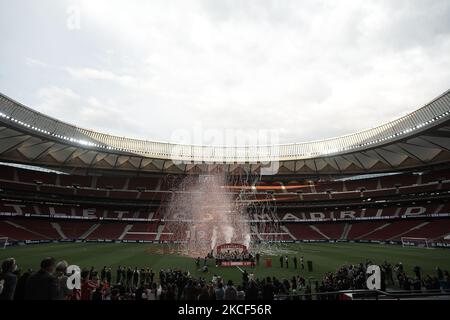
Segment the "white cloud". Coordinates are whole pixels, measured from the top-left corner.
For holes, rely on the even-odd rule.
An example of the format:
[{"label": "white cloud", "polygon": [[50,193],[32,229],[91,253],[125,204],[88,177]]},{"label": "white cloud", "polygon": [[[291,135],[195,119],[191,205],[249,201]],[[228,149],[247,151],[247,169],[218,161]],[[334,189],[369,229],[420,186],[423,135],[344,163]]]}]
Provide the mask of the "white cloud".
[{"label": "white cloud", "polygon": [[99,70],[92,68],[78,68],[66,67],[65,70],[72,76],[78,78],[82,80],[105,80],[115,82],[123,86],[127,86],[132,85],[135,80],[133,77],[126,75],[119,75],[107,70]]},{"label": "white cloud", "polygon": [[38,100],[36,109],[57,119],[63,119],[68,122],[89,129],[95,128],[98,131],[107,133],[112,126],[124,130],[133,124],[129,117],[124,116],[121,109],[116,106],[113,101],[109,100],[101,101],[97,98],[92,96],[86,98],[76,93],[70,89],[54,85],[42,88],[37,92]]},{"label": "white cloud", "polygon": [[[201,127],[207,135],[216,130],[223,133],[231,129],[248,129],[248,135],[253,135],[258,129],[277,130],[281,142],[294,142],[331,137],[369,128],[403,115],[420,106],[450,87],[450,4],[447,0],[429,2],[417,1],[278,1],[122,1],[112,0],[80,1],[82,29],[72,37],[78,51],[64,50],[63,46],[56,47],[60,55],[71,57],[60,69],[60,73],[47,87],[54,83],[74,91],[83,107],[75,114],[71,108],[76,99],[59,100],[58,115],[65,120],[87,127],[121,135],[160,140],[182,140],[179,132],[192,132]],[[55,97],[38,95],[39,103],[45,106],[55,104]],[[201,143],[206,142],[197,136],[192,142]],[[70,63],[76,56],[80,61]]]},{"label": "white cloud", "polygon": [[[51,86],[49,87],[41,88],[37,93],[38,98],[44,101],[38,105],[41,111],[41,112],[50,114],[50,115],[65,117],[66,112],[68,111],[66,107],[69,104],[73,105],[81,100],[81,97],[69,88],[61,88],[57,86]],[[73,110],[72,108],[69,109]]]}]

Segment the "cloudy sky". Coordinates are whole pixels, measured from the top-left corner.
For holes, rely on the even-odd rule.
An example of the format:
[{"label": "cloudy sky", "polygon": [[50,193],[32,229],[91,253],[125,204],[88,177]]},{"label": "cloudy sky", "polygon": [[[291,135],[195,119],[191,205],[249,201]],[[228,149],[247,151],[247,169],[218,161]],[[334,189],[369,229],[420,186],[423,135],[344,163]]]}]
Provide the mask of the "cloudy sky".
[{"label": "cloudy sky", "polygon": [[[274,138],[270,142],[288,143],[322,139],[366,129],[394,119],[414,110],[450,88],[450,0],[384,1],[307,1],[217,0],[145,1],[89,0],[83,1],[39,0],[0,0],[0,91],[16,100],[64,121],[111,134],[154,140],[206,144],[245,144],[243,137],[263,136],[269,131]],[[217,138],[227,136],[224,142]]]}]

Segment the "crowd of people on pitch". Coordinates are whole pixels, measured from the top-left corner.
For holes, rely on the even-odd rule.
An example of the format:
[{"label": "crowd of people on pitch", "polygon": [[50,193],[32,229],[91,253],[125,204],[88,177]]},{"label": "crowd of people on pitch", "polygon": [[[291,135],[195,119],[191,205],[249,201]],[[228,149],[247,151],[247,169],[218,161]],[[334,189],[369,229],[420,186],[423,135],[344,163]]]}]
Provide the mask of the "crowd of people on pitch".
[{"label": "crowd of people on pitch", "polygon": [[[403,264],[400,262],[393,266],[386,261],[380,266],[381,272],[381,290],[385,290],[387,286],[407,291],[430,291],[441,290],[446,292],[450,291],[450,279],[448,271],[442,271],[438,266],[434,275],[426,275],[423,279],[421,269],[418,265],[412,269],[412,275],[408,275],[404,269]],[[367,277],[366,273],[367,267],[373,264],[370,260],[364,263],[344,265],[334,272],[329,272],[325,274],[321,282],[315,281],[315,291],[320,293],[333,292],[344,290],[348,290],[367,289]]]},{"label": "crowd of people on pitch", "polygon": [[413,275],[409,276],[404,269],[403,264],[400,262],[393,266],[385,261],[383,265],[381,265],[382,273],[385,277],[385,283],[389,284],[393,286],[397,283],[399,288],[405,290],[412,290],[419,291],[423,289],[431,291],[432,290],[438,290],[442,289],[446,291],[450,289],[449,274],[448,270],[443,270],[436,266],[436,271],[434,275],[428,275],[423,276],[420,266],[415,266],[413,269]]},{"label": "crowd of people on pitch", "polygon": [[[297,256],[294,256],[290,258],[286,255],[287,256],[280,256],[279,260],[280,262],[280,267],[283,268],[289,268],[289,261],[292,260],[292,265],[294,269],[297,269],[299,266],[303,271],[305,268],[304,257],[302,256],[300,257],[300,261],[298,260]],[[298,263],[300,262],[300,266]]]},{"label": "crowd of people on pitch", "polygon": [[249,252],[244,250],[244,251],[235,250],[233,251],[228,250],[226,251],[217,253],[215,256],[216,261],[216,265],[218,265],[223,261],[254,261],[255,258],[252,253]]},{"label": "crowd of people on pitch", "polygon": [[[365,288],[367,268],[371,262],[340,266],[335,272],[327,272],[320,281],[307,280],[301,275],[294,276],[289,279],[280,279],[276,277],[256,278],[243,269],[241,284],[235,285],[232,280],[226,281],[217,275],[210,276],[209,280],[202,276],[194,277],[187,271],[171,269],[160,270],[157,276],[150,268],[117,267],[115,278],[111,268],[103,267],[99,272],[93,267],[81,271],[81,285],[79,289],[69,289],[67,285],[70,275],[67,271],[68,265],[66,261],[56,261],[51,257],[43,259],[37,272],[30,270],[21,273],[14,258],[3,260],[0,278],[0,300],[139,300],[253,300],[262,299],[266,300],[279,299],[336,299],[336,295],[319,295],[322,293]],[[393,266],[386,262],[381,267],[384,284],[392,284],[397,288],[408,290],[441,290],[450,291],[450,278],[448,272],[437,268],[435,274],[423,277],[420,267],[415,267],[412,271],[412,275],[407,275],[401,262]],[[287,268],[285,260],[283,266]]]}]

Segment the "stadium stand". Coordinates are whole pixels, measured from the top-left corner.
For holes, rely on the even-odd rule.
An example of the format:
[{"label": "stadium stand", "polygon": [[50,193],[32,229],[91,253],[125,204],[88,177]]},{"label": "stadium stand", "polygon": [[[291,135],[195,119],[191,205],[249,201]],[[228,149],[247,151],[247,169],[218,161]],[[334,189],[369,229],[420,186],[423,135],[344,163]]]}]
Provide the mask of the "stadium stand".
[{"label": "stadium stand", "polygon": [[[447,201],[450,183],[445,180],[450,176],[448,170],[421,174],[402,174],[383,177],[341,181],[320,181],[316,183],[297,181],[258,182],[254,187],[255,199],[272,199],[278,207],[278,217],[288,233],[280,235],[279,241],[306,240],[310,241],[331,240],[399,241],[403,237],[421,237],[436,241],[444,241],[444,237],[450,233],[449,220],[440,216],[450,213],[450,205]],[[3,195],[14,195],[0,200],[0,235],[19,241],[34,240],[96,240],[100,239],[134,241],[161,241],[172,239],[171,232],[159,224],[158,207],[171,196],[171,188],[176,182],[154,177],[123,177],[85,176],[36,171],[2,165],[0,183]],[[254,234],[257,239],[265,240],[264,234]],[[421,198],[432,199],[426,202],[416,198],[419,194]],[[435,221],[431,219],[434,214],[441,218]],[[427,217],[428,220],[412,219],[416,217]],[[383,199],[378,203],[366,199]],[[118,202],[111,207],[110,201]],[[37,219],[46,216],[47,220]],[[293,208],[284,208],[288,204]]]},{"label": "stadium stand", "polygon": [[[423,237],[434,243],[447,242],[450,217],[450,143],[442,129],[450,122],[450,92],[446,92],[409,116],[367,131],[337,138],[326,143],[322,141],[281,146],[277,163],[277,172],[262,176],[258,158],[269,151],[266,147],[259,147],[256,152],[251,149],[232,148],[234,152],[227,161],[200,158],[205,155],[221,154],[221,147],[204,147],[204,153],[197,159],[197,154],[190,154],[196,147],[183,149],[188,160],[180,166],[174,163],[171,145],[104,135],[95,131],[83,130],[36,112],[4,96],[0,96],[1,123],[6,130],[0,131],[0,140],[4,145],[0,152],[0,235],[19,241],[50,240],[73,240],[156,241],[175,240],[163,218],[167,203],[173,196],[186,191],[176,189],[187,175],[193,177],[218,171],[225,172],[228,180],[222,189],[237,200],[244,193],[252,198],[248,203],[268,205],[276,213],[263,221],[256,215],[256,224],[278,224],[282,230],[278,241],[400,241],[401,237]],[[259,226],[252,236],[262,241],[268,238],[266,228]],[[34,144],[23,144],[31,137],[36,140]]]}]

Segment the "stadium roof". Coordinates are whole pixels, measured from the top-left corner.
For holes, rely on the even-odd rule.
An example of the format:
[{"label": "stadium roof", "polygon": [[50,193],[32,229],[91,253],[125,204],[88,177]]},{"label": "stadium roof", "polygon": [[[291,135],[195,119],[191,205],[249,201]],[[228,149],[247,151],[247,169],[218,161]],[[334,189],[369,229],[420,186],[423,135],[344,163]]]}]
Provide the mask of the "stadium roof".
[{"label": "stadium roof", "polygon": [[441,163],[450,161],[450,89],[421,108],[403,117],[371,129],[348,135],[324,140],[302,143],[266,146],[205,146],[185,145],[132,139],[110,135],[78,127],[47,116],[21,104],[0,93],[0,160],[20,163],[58,167],[91,168],[149,172],[192,173],[214,171],[220,166],[230,172],[245,171],[284,174],[358,174],[408,169]]}]

